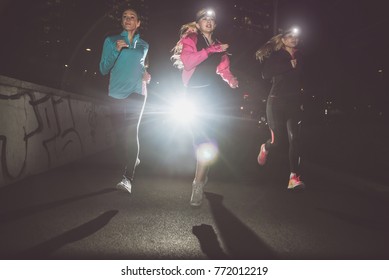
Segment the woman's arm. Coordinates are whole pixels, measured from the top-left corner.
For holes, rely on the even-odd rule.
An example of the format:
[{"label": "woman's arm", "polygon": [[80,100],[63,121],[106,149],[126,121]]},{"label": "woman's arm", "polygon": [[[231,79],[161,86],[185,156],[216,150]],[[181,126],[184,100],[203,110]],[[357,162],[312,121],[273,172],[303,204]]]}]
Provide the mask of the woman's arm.
[{"label": "woman's arm", "polygon": [[208,55],[204,48],[203,50],[197,51],[196,45],[197,41],[197,37],[194,33],[182,39],[182,46],[181,59],[183,63],[184,67],[185,70],[190,71],[202,62],[208,58]]},{"label": "woman's arm", "polygon": [[209,54],[213,53],[222,52],[224,51],[220,44],[216,44],[200,50],[199,52],[196,47],[197,41],[197,35],[193,33],[182,39],[182,47],[181,58],[185,71],[189,71],[193,69],[202,62],[208,58]]},{"label": "woman's arm", "polygon": [[220,75],[224,81],[225,81],[229,84],[231,88],[237,88],[238,86],[238,81],[236,77],[231,73],[230,68],[230,61],[227,54],[224,54],[222,57],[220,64],[217,66],[216,73]]},{"label": "woman's arm", "polygon": [[102,55],[99,66],[101,74],[104,75],[108,74],[114,65],[120,53],[116,48],[115,42],[112,42],[111,38],[107,37],[104,42],[103,48]]}]

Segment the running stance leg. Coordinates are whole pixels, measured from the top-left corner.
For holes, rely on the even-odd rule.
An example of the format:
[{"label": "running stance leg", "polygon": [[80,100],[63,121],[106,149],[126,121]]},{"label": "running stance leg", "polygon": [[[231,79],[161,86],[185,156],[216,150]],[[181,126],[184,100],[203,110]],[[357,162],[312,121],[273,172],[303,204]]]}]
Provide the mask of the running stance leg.
[{"label": "running stance leg", "polygon": [[140,124],[143,114],[146,101],[146,97],[142,95],[137,94],[133,94],[130,96],[131,100],[128,108],[129,110],[129,116],[128,114],[129,122],[129,128],[127,134],[126,164],[124,173],[123,175],[130,180],[134,180],[136,166],[139,164],[139,152],[140,148],[139,139],[139,130]]},{"label": "running stance leg", "polygon": [[299,169],[301,152],[300,139],[300,121],[299,121],[295,119],[288,119],[287,122],[287,130],[289,145],[289,155],[290,171],[293,173],[300,174]]},{"label": "running stance leg", "polygon": [[300,162],[301,150],[300,131],[301,121],[295,118],[291,118],[287,120],[287,131],[289,143],[289,157],[290,169],[291,173],[288,185],[288,189],[301,189],[305,188],[304,182],[300,180]]},{"label": "running stance leg", "polygon": [[267,120],[271,135],[271,138],[267,140],[264,144],[261,145],[260,151],[257,159],[259,164],[262,165],[266,164],[267,157],[270,151],[278,147],[281,140],[281,136],[284,130],[285,125],[284,120],[284,109],[282,105],[278,103],[276,97],[269,97],[267,104],[266,110]]}]

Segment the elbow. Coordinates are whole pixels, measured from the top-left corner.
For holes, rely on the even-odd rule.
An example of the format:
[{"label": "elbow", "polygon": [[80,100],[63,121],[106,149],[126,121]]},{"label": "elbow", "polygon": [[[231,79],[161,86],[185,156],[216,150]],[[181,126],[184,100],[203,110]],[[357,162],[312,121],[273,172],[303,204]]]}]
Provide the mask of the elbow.
[{"label": "elbow", "polygon": [[191,71],[194,67],[190,65],[184,64],[183,63],[184,67],[183,69],[186,71]]},{"label": "elbow", "polygon": [[183,69],[187,71],[189,71],[193,69],[194,67],[194,65],[186,60],[185,59],[181,59],[181,60],[183,64]]},{"label": "elbow", "polygon": [[109,71],[108,72],[104,66],[100,64],[99,70],[102,75],[107,75]]}]

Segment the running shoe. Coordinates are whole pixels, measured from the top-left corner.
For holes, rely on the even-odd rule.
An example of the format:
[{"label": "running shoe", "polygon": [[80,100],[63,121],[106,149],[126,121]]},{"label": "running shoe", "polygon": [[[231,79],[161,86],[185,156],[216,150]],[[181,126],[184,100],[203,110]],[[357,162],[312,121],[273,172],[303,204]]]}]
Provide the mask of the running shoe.
[{"label": "running shoe", "polygon": [[123,175],[123,179],[118,183],[116,187],[120,190],[125,191],[129,193],[131,193],[131,189],[132,185],[131,186],[131,181],[124,176]]},{"label": "running shoe", "polygon": [[288,188],[290,190],[301,190],[305,188],[305,183],[300,180],[300,176],[297,176],[295,175],[291,177],[289,181]]},{"label": "running shoe", "polygon": [[259,154],[257,158],[258,164],[263,166],[264,165],[265,165],[267,159],[268,151],[265,150],[265,144],[262,144],[260,150]]},{"label": "running shoe", "polygon": [[205,185],[206,185],[208,181],[208,177],[206,177],[204,182],[198,182],[198,183],[194,180],[192,184],[192,192],[191,196],[190,205],[194,207],[198,207],[202,204],[203,196],[203,189]]}]

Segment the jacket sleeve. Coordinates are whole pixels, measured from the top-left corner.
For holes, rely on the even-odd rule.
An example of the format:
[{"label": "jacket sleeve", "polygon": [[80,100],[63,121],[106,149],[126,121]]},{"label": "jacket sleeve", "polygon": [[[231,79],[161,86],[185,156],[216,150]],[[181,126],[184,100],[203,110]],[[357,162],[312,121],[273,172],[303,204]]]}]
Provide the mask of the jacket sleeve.
[{"label": "jacket sleeve", "polygon": [[269,79],[273,77],[274,76],[278,75],[294,70],[291,63],[290,64],[290,60],[286,59],[280,55],[278,54],[272,54],[266,61],[265,59],[264,65],[262,71],[262,75],[264,79]]},{"label": "jacket sleeve", "polygon": [[235,78],[233,74],[231,73],[230,68],[230,61],[227,54],[223,54],[220,64],[217,66],[216,73],[220,75],[224,81],[226,81],[229,85],[234,78]]},{"label": "jacket sleeve", "polygon": [[189,71],[193,69],[202,62],[208,58],[208,54],[205,48],[199,51],[197,51],[196,44],[197,38],[194,36],[188,36],[182,39],[182,46],[183,46],[181,54],[181,60],[183,64],[186,71]]},{"label": "jacket sleeve", "polygon": [[101,74],[104,75],[108,74],[114,65],[118,57],[120,52],[116,49],[115,45],[115,41],[114,43],[111,38],[107,37],[104,42],[102,54],[99,66]]},{"label": "jacket sleeve", "polygon": [[149,62],[148,58],[149,44],[145,42],[144,45],[143,55],[142,59],[142,63],[143,73],[147,72],[146,70],[148,67]]}]

